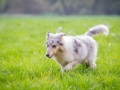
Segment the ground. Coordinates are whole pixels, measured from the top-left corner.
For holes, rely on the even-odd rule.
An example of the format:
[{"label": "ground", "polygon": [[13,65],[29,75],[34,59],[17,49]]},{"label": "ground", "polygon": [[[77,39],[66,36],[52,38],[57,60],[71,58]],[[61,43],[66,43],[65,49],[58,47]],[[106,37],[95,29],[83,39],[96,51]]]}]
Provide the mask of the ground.
[{"label": "ground", "polygon": [[[120,86],[120,16],[65,16],[30,16],[26,17],[22,16],[14,16],[16,17],[8,16],[0,16],[0,90],[81,90],[101,90],[118,90],[120,89],[119,84]],[[69,35],[79,35],[83,34],[91,27],[96,25],[98,24],[104,24],[108,26],[110,31],[109,35],[107,36],[103,35],[99,35],[94,37],[98,44],[98,53],[96,62],[97,64],[97,68],[93,70],[89,69],[91,68],[86,68],[85,65],[77,65],[72,71],[66,72],[62,75],[60,68],[56,62],[52,59],[49,59],[45,56],[46,52],[46,48],[45,44],[46,38],[46,33],[49,31],[55,33],[56,33],[57,28],[61,26],[62,28],[62,32],[63,32]]]}]

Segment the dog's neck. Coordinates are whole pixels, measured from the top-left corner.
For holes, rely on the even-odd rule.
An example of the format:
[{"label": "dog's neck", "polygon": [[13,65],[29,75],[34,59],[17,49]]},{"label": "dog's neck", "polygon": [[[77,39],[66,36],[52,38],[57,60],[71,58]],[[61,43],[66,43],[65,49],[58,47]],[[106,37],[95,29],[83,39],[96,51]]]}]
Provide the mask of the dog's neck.
[{"label": "dog's neck", "polygon": [[60,54],[65,51],[64,45],[61,43],[59,45],[59,49],[55,55],[56,56]]},{"label": "dog's neck", "polygon": [[63,35],[60,39],[59,44],[59,49],[56,54],[55,56],[57,56],[63,53],[64,51],[65,53],[65,49],[63,41],[64,36]]}]

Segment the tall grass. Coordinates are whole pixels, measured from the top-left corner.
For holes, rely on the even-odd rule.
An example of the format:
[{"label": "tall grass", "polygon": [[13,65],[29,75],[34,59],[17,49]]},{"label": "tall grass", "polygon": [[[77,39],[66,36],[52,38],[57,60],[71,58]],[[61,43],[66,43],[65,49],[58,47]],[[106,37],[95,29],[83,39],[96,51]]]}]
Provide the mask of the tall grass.
[{"label": "tall grass", "polygon": [[[1,16],[0,19],[0,90],[119,90],[120,88],[120,33],[120,17],[118,16],[76,16],[64,17],[66,16],[60,17],[46,17],[48,16],[42,17],[10,17],[6,16],[6,17]],[[71,71],[66,72],[63,74],[61,73],[60,68],[55,62],[54,60],[45,57],[46,49],[45,45],[46,33],[48,31],[55,33],[57,28],[60,26],[64,29],[61,31],[67,33],[65,34],[74,35],[78,35],[83,34],[91,27],[98,24],[104,24],[108,26],[110,30],[110,32],[108,36],[107,37],[103,35],[96,36],[94,37],[95,39],[98,43],[98,54],[96,64],[97,62],[97,68],[94,70],[87,68],[83,65],[78,65]]]}]

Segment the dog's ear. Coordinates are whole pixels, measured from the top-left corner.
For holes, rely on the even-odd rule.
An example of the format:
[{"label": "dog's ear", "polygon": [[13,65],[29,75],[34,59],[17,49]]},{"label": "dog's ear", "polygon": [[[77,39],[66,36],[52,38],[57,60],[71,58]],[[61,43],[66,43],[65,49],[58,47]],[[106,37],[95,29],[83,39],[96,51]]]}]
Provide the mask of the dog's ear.
[{"label": "dog's ear", "polygon": [[59,33],[58,36],[59,39],[63,38],[62,37],[62,36],[66,36],[66,34],[64,33]]},{"label": "dog's ear", "polygon": [[46,37],[47,39],[50,35],[50,31],[48,31],[46,35]]}]

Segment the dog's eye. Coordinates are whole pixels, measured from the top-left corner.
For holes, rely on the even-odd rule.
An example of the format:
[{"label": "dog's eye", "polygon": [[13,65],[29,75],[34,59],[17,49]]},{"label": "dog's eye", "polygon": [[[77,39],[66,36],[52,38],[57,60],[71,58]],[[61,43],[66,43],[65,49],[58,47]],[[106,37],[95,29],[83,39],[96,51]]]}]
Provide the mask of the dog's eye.
[{"label": "dog's eye", "polygon": [[49,45],[46,46],[49,47]]},{"label": "dog's eye", "polygon": [[52,48],[56,48],[56,45],[53,45]]},{"label": "dog's eye", "polygon": [[59,43],[59,41],[56,42]]}]

